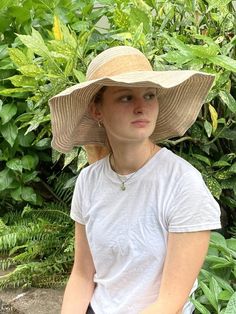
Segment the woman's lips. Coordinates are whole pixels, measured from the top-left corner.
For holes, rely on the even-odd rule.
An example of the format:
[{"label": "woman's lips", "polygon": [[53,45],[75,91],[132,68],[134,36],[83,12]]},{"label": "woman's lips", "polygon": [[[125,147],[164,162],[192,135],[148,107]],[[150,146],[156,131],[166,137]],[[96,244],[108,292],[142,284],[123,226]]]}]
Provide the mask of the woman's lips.
[{"label": "woman's lips", "polygon": [[148,123],[149,125],[149,121],[147,120],[136,120],[132,122],[131,123],[131,124],[136,126],[139,127],[143,127],[147,126]]}]

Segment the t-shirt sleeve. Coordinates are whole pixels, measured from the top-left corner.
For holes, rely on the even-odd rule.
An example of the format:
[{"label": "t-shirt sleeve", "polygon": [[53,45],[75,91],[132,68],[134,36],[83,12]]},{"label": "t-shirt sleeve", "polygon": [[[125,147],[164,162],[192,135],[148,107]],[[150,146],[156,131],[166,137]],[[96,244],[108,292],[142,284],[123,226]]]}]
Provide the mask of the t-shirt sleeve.
[{"label": "t-shirt sleeve", "polygon": [[193,171],[185,174],[180,178],[174,190],[174,196],[172,199],[171,205],[168,211],[168,232],[189,232],[218,229],[221,228],[220,215],[220,207],[208,189],[200,173]]},{"label": "t-shirt sleeve", "polygon": [[83,216],[83,186],[84,188],[83,179],[83,171],[81,171],[76,181],[76,182],[73,194],[71,206],[70,217],[75,221],[81,224],[85,224],[85,222]]}]

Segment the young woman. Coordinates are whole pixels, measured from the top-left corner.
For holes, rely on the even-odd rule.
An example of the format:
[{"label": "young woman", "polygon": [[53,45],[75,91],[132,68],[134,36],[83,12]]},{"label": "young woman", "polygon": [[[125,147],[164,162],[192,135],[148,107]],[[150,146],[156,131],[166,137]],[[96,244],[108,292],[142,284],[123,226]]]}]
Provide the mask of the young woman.
[{"label": "young woman", "polygon": [[191,71],[154,71],[145,56],[135,48],[120,46],[105,50],[92,61],[88,69],[86,81],[66,90],[50,100],[53,136],[52,144],[55,149],[65,152],[77,145],[105,145],[109,154],[82,170],[77,180],[72,201],[71,216],[75,221],[75,257],[73,269],[66,288],[62,308],[62,314],[83,314],[87,313],[106,314],[191,314],[194,309],[188,298],[198,286],[196,280],[208,249],[210,230],[220,228],[220,212],[219,207],[207,188],[199,172],[187,162],[167,149],[156,144],[160,140],[181,135],[194,123],[203,102],[213,82],[213,77],[207,74]]}]

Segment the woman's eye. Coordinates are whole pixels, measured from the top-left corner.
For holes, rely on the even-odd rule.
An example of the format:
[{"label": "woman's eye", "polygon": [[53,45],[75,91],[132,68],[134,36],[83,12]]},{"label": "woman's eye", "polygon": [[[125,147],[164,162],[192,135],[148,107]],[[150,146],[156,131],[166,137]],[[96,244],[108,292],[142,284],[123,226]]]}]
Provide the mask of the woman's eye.
[{"label": "woman's eye", "polygon": [[150,93],[144,96],[144,97],[146,100],[150,100],[154,98],[155,98],[156,95],[154,93]]},{"label": "woman's eye", "polygon": [[118,99],[122,102],[127,102],[132,100],[132,96],[130,95],[126,95],[128,96],[122,96]]}]

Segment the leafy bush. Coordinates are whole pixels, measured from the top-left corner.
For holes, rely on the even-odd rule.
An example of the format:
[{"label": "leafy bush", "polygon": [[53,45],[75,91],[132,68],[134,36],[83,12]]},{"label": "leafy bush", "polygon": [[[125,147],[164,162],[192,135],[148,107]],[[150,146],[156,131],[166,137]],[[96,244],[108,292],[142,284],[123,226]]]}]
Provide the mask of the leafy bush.
[{"label": "leafy bush", "polygon": [[225,239],[220,233],[212,233],[210,245],[204,266],[199,276],[199,287],[196,293],[196,299],[192,300],[198,312],[204,314],[219,313],[230,314],[235,312],[236,292],[236,275],[234,270],[236,265],[236,238]]},{"label": "leafy bush", "polygon": [[1,226],[0,241],[0,250],[2,257],[0,261],[0,266],[2,270],[11,269],[12,271],[1,277],[0,284],[0,288],[13,287],[50,287],[64,285],[67,279],[69,270],[73,260],[73,232],[72,223],[66,209],[58,205],[50,206],[41,209],[33,210],[28,206],[21,216],[19,213],[5,215],[6,224],[0,219]]},{"label": "leafy bush", "polygon": [[[1,285],[35,285],[59,282],[57,274],[65,275],[71,266],[72,238],[72,226],[67,213],[67,206],[52,208],[48,202],[61,201],[67,193],[66,205],[70,203],[70,195],[60,188],[55,192],[55,187],[60,173],[65,174],[67,187],[72,187],[76,175],[86,163],[86,154],[81,147],[73,150],[70,154],[62,155],[50,149],[51,132],[48,99],[68,86],[84,80],[87,65],[96,54],[109,47],[121,44],[131,45],[143,51],[152,63],[155,70],[186,69],[198,70],[215,74],[216,78],[215,83],[202,109],[196,122],[183,137],[164,141],[160,144],[168,147],[186,159],[200,170],[210,190],[221,205],[225,237],[230,237],[230,230],[234,232],[236,200],[236,102],[234,98],[236,94],[235,27],[235,12],[234,1],[190,0],[161,1],[149,0],[100,0],[99,4],[92,0],[56,0],[46,3],[42,1],[22,0],[7,0],[0,4],[0,155],[0,201],[3,218],[0,227],[0,252],[11,255],[1,261],[2,268],[12,265],[18,266],[14,272],[5,277]],[[195,303],[199,313],[233,313],[230,309],[235,301],[235,271],[235,242],[233,238],[225,240],[219,235],[214,235],[204,269],[200,276],[200,285]],[[32,209],[28,212],[23,210],[25,206]],[[38,274],[45,274],[41,281]],[[62,226],[60,218],[65,219]],[[45,246],[42,240],[45,235]],[[62,242],[58,242],[58,235]]]},{"label": "leafy bush", "polygon": [[53,193],[58,201],[57,203],[48,203],[41,208],[33,208],[27,205],[22,212],[8,212],[0,221],[0,268],[4,270],[11,270],[9,273],[1,277],[0,284],[0,288],[13,287],[48,287],[57,286],[65,284],[73,262],[74,232],[73,223],[69,216],[68,208],[73,192],[73,187],[64,188],[66,182],[68,182],[68,176],[62,173],[54,184],[53,189]]}]

